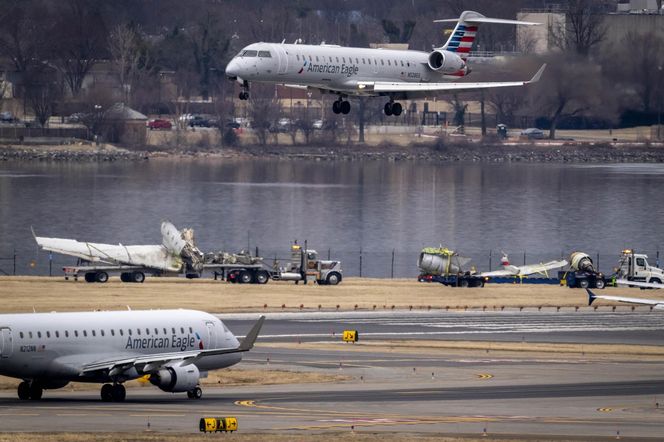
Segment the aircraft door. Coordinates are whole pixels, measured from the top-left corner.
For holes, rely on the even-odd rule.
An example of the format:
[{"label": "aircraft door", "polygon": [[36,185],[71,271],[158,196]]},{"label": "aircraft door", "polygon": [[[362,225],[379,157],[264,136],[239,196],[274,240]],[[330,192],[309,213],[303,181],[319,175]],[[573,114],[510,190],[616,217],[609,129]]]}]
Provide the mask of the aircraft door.
[{"label": "aircraft door", "polygon": [[11,328],[0,328],[0,358],[8,358],[12,355],[13,349],[13,342]]},{"label": "aircraft door", "polygon": [[208,333],[208,339],[207,348],[217,348],[216,337],[215,324],[212,322],[206,322],[206,325]]},{"label": "aircraft door", "polygon": [[286,74],[288,69],[288,55],[285,50],[283,45],[275,45],[278,61],[278,74]]}]

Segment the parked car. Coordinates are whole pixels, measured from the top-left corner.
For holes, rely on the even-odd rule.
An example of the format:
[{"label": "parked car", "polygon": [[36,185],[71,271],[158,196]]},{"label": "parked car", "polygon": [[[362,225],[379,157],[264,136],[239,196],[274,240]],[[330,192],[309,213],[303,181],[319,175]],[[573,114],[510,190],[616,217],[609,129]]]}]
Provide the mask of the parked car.
[{"label": "parked car", "polygon": [[67,117],[65,119],[66,122],[71,124],[75,124],[82,123],[86,116],[86,114],[81,112],[76,112],[78,113],[74,113]]},{"label": "parked car", "polygon": [[17,120],[12,113],[13,112],[5,111],[4,112],[0,112],[0,122],[9,123],[11,123]]},{"label": "parked car", "polygon": [[526,138],[529,139],[542,139],[546,138],[544,133],[541,129],[535,128],[527,128],[521,132],[521,136]]},{"label": "parked car", "polygon": [[189,119],[188,124],[191,127],[209,127],[211,126],[210,121],[206,118],[200,115],[194,115]]},{"label": "parked car", "polygon": [[161,119],[154,119],[156,120],[152,120],[147,123],[147,127],[151,130],[171,130],[172,128],[172,124],[169,120]]},{"label": "parked car", "polygon": [[317,129],[318,130],[323,129],[324,125],[324,121],[321,119],[316,119],[312,124],[313,129]]}]

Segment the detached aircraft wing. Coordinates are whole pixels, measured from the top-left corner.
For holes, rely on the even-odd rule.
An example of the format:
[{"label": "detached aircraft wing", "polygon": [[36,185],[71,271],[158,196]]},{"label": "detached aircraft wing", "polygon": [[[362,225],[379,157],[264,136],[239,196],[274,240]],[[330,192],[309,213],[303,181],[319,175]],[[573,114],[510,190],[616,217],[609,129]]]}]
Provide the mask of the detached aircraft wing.
[{"label": "detached aircraft wing", "polygon": [[35,236],[36,243],[44,250],[79,258],[95,263],[104,263],[114,265],[128,265],[149,267],[165,271],[178,272],[182,267],[182,259],[172,254],[162,245],[132,245],[128,246],[97,243],[82,242],[71,239],[40,237]]},{"label": "detached aircraft wing", "polygon": [[108,371],[111,375],[118,374],[135,367],[139,373],[147,374],[155,372],[165,365],[180,362],[181,367],[196,363],[199,360],[209,356],[215,356],[225,354],[244,352],[250,351],[253,347],[262,327],[265,317],[262,315],[242,341],[238,347],[225,349],[190,350],[192,351],[160,353],[148,355],[132,357],[124,357],[104,359],[84,365],[79,375],[84,376],[99,371]]},{"label": "detached aircraft wing", "polygon": [[598,295],[594,294],[590,289],[586,289],[589,298],[588,303],[589,307],[597,298],[612,301],[621,302],[640,305],[648,305],[658,310],[664,310],[664,300],[659,300],[642,298],[638,298],[618,296]]},{"label": "detached aircraft wing", "polygon": [[357,83],[357,87],[360,93],[368,94],[411,93],[424,93],[435,92],[476,90],[494,88],[523,86],[529,84],[534,83],[539,81],[546,67],[545,63],[530,80],[522,81],[500,82],[450,82],[428,83],[392,82],[375,82],[361,81]]},{"label": "detached aircraft wing", "polygon": [[569,263],[565,260],[560,260],[558,261],[552,261],[545,263],[535,264],[520,266],[515,266],[511,265],[507,269],[481,273],[481,276],[489,277],[512,276],[528,276],[534,274],[542,274],[547,275],[548,270],[560,268],[565,266]]}]

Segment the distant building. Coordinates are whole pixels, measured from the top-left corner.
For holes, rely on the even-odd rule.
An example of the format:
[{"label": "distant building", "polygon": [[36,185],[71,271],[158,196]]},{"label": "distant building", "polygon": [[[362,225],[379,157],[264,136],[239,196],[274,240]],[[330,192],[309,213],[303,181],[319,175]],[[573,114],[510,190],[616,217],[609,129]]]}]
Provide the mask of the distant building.
[{"label": "distant building", "polygon": [[120,143],[129,146],[138,146],[145,145],[147,132],[146,125],[148,118],[143,114],[127,106],[123,103],[117,103],[112,106],[104,113],[105,125],[107,127],[106,134],[107,141]]}]

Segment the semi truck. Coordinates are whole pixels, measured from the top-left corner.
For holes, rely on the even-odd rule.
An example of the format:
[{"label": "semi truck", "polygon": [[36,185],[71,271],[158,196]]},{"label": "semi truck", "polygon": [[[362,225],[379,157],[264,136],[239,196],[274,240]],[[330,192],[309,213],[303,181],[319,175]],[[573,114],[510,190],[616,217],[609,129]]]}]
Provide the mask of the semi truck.
[{"label": "semi truck", "polygon": [[437,282],[449,287],[483,287],[487,279],[480,275],[472,268],[468,270],[463,270],[469,263],[471,259],[461,257],[454,251],[443,247],[435,248],[429,247],[421,250],[417,263],[420,273],[418,277],[418,282]]},{"label": "semi truck", "polygon": [[626,249],[622,251],[617,272],[618,278],[630,281],[651,283],[654,284],[660,284],[664,283],[664,270],[648,264],[648,255],[635,253],[633,249]]}]

